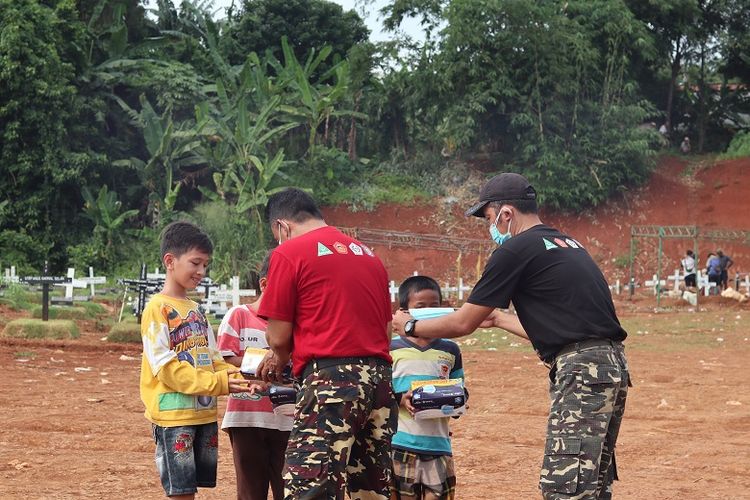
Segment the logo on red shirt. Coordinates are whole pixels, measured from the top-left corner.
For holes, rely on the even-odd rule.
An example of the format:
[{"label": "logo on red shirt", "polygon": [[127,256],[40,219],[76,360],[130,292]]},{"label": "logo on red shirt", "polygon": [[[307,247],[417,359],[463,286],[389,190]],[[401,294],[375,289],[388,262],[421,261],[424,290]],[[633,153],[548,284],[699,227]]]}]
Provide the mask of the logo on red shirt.
[{"label": "logo on red shirt", "polygon": [[354,254],[359,256],[363,255],[363,251],[361,247],[355,243],[353,242],[349,244],[349,248],[352,252]]},{"label": "logo on red shirt", "polygon": [[362,245],[362,247],[364,251],[368,256],[373,257],[374,257],[374,253],[372,251],[368,246],[364,245]]},{"label": "logo on red shirt", "polygon": [[340,254],[346,254],[349,252],[348,251],[347,247],[343,244],[337,241],[333,245],[334,249]]}]

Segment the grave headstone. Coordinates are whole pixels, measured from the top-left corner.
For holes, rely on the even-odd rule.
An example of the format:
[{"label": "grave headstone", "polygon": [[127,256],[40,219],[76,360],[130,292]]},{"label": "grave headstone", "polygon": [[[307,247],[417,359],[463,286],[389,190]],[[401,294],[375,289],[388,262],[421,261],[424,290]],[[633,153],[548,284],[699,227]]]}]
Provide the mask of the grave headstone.
[{"label": "grave headstone", "polygon": [[657,275],[653,275],[652,279],[645,282],[645,286],[653,288],[653,294],[656,295],[659,293],[662,288],[666,286],[666,280],[658,279]]},{"label": "grave headstone", "polygon": [[11,266],[10,268],[6,268],[4,274],[3,280],[5,284],[14,283],[19,283],[19,278],[16,274],[16,266]]},{"label": "grave headstone", "polygon": [[29,276],[20,278],[20,281],[31,285],[41,285],[42,289],[42,321],[49,321],[49,296],[50,286],[56,285],[65,282],[68,278],[59,276],[48,276],[48,264],[45,262],[44,270],[41,276]]},{"label": "grave headstone", "polygon": [[86,282],[75,278],[75,268],[68,268],[67,273],[67,279],[64,283],[60,283],[55,286],[65,286],[65,292],[64,299],[61,300],[53,299],[53,302],[60,302],[72,305],[74,301],[78,300],[81,301],[88,300],[88,297],[74,297],[74,288],[84,288],[88,287]]},{"label": "grave headstone", "polygon": [[89,267],[89,277],[81,278],[80,281],[87,283],[90,287],[91,298],[95,296],[95,284],[106,284],[106,276],[94,276],[94,272],[93,267]]},{"label": "grave headstone", "polygon": [[163,281],[158,279],[149,279],[147,276],[146,265],[143,263],[141,270],[140,277],[137,279],[119,279],[118,283],[125,285],[128,289],[138,293],[137,300],[134,312],[140,324],[143,311],[145,308],[148,296],[154,293],[163,285]]}]

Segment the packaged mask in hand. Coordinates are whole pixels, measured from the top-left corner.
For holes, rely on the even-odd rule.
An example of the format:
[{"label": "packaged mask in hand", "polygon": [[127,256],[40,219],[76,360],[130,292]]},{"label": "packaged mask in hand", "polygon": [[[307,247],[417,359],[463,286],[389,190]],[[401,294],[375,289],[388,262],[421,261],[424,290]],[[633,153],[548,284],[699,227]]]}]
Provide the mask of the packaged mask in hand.
[{"label": "packaged mask in hand", "polygon": [[268,394],[272,404],[274,413],[280,416],[293,416],[296,402],[297,390],[293,387],[272,385]]},{"label": "packaged mask in hand", "polygon": [[240,368],[241,374],[246,378],[257,378],[257,370],[259,365],[268,351],[266,349],[258,348],[252,348],[248,347],[245,351]]},{"label": "packaged mask in hand", "polygon": [[435,418],[456,417],[465,413],[466,409],[466,396],[463,383],[460,379],[442,379],[438,380],[416,381],[412,382],[412,404],[416,410],[414,418],[418,420]]},{"label": "packaged mask in hand", "polygon": [[454,309],[449,307],[429,307],[425,308],[409,309],[409,312],[414,319],[419,320],[431,319],[440,317],[454,312]]}]

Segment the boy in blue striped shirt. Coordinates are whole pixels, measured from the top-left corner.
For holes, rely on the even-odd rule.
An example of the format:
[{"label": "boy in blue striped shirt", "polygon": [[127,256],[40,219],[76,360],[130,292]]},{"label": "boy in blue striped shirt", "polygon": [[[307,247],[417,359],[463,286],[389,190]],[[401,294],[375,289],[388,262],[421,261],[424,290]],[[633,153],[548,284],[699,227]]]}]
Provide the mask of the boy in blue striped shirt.
[{"label": "boy in blue striped shirt", "polygon": [[[455,342],[445,339],[427,339],[399,336],[392,340],[390,349],[393,360],[393,388],[400,403],[398,429],[392,440],[392,450],[394,473],[394,491],[396,499],[454,499],[456,481],[453,462],[449,426],[449,417],[414,420],[411,385],[413,381],[444,379],[464,379],[460,348]],[[400,309],[411,309],[440,306],[442,299],[439,285],[434,279],[424,276],[414,276],[404,280],[399,289]]]}]

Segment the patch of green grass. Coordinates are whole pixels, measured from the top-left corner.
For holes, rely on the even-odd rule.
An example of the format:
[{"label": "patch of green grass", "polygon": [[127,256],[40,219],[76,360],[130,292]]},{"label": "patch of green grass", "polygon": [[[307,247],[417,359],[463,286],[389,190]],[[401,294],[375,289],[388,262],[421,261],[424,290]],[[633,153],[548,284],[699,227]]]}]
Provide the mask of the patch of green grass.
[{"label": "patch of green grass", "polygon": [[[93,315],[89,314],[86,308],[77,306],[49,306],[49,319],[90,319]],[[31,310],[33,318],[42,318],[42,305],[36,305]]]},{"label": "patch of green grass", "polygon": [[38,319],[18,319],[8,323],[1,334],[5,337],[36,339],[74,339],[79,337],[80,333],[75,323],[70,320],[52,320],[45,322]]},{"label": "patch of green grass", "polygon": [[14,358],[21,359],[30,359],[36,357],[36,353],[32,351],[19,351],[14,353]]},{"label": "patch of green grass", "polygon": [[117,323],[112,326],[106,339],[110,342],[131,343],[141,343],[141,332],[140,325],[136,323]]},{"label": "patch of green grass", "polygon": [[14,283],[10,283],[4,291],[3,297],[0,299],[0,303],[6,305],[14,310],[28,310],[32,308],[37,298],[35,293],[28,291],[24,286]]},{"label": "patch of green grass", "polygon": [[102,304],[95,302],[81,302],[76,304],[78,308],[79,307],[84,308],[89,316],[92,317],[107,314],[108,310]]}]

